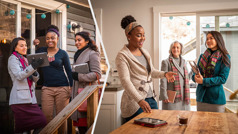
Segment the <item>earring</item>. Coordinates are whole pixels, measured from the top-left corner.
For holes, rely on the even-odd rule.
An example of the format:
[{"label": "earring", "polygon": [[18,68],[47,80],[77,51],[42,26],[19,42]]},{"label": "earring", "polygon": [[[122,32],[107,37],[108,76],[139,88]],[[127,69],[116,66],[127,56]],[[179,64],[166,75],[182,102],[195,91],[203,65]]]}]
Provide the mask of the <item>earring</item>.
[{"label": "earring", "polygon": [[130,41],[130,38],[128,38],[128,41]]}]

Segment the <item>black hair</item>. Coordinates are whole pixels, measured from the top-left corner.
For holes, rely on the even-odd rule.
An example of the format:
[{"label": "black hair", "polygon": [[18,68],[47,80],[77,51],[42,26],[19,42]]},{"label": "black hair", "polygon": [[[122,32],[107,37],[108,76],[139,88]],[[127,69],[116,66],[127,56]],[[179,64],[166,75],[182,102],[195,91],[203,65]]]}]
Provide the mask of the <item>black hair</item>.
[{"label": "black hair", "polygon": [[53,28],[53,29],[57,29],[55,30],[59,31],[59,28],[58,27],[54,25],[50,25],[49,27],[48,25],[47,31]]},{"label": "black hair", "polygon": [[121,21],[121,26],[124,30],[127,26],[128,25],[133,22],[136,22],[135,18],[133,16],[129,15],[125,16]]},{"label": "black hair", "polygon": [[[135,22],[136,22],[135,18],[133,16],[129,15],[125,16],[124,18],[122,18],[121,22],[121,26],[124,30],[130,23]],[[137,26],[143,27],[141,25],[136,26],[139,27]],[[130,34],[132,30],[128,33],[129,34]]]},{"label": "black hair", "polygon": [[222,61],[226,66],[230,67],[231,65],[230,61],[227,55],[229,54],[225,46],[225,43],[222,36],[220,32],[216,31],[210,31],[205,35],[211,34],[213,36],[217,43],[218,49],[219,50],[221,51],[222,55]]},{"label": "black hair", "polygon": [[25,39],[21,37],[16,37],[18,38],[14,38],[11,43],[10,55],[11,54],[15,51],[16,46],[17,46],[19,41],[21,40],[26,41]]},{"label": "black hair", "polygon": [[78,35],[82,37],[82,39],[83,37],[85,41],[88,41],[88,44],[89,48],[95,51],[99,51],[98,50],[97,46],[96,46],[94,41],[90,38],[90,34],[88,32],[84,31],[80,32],[79,32],[75,34],[75,37]]},{"label": "black hair", "polygon": [[58,27],[54,25],[49,25],[51,26],[48,26],[46,34],[49,32],[53,32],[57,34],[59,38],[59,28]]}]

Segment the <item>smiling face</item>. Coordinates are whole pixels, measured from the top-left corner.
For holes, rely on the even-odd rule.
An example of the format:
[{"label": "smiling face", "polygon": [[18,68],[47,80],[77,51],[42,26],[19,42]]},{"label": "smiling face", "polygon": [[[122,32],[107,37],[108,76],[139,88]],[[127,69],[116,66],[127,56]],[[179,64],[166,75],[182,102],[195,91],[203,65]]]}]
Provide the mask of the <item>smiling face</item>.
[{"label": "smiling face", "polygon": [[172,55],[173,57],[178,58],[180,56],[181,52],[181,45],[177,42],[175,42],[172,47],[172,51],[171,49]]},{"label": "smiling face", "polygon": [[48,32],[46,35],[46,43],[49,48],[57,48],[58,37],[56,33],[52,32]]},{"label": "smiling face", "polygon": [[214,51],[218,49],[217,43],[215,39],[212,35],[213,34],[208,33],[210,34],[207,34],[206,43],[208,48],[209,48]]},{"label": "smiling face", "polygon": [[143,27],[137,26],[139,27],[134,28],[127,37],[129,42],[129,45],[131,45],[135,48],[140,48],[142,47],[145,40],[145,33]]},{"label": "smiling face", "polygon": [[27,53],[27,46],[26,41],[22,40],[19,40],[17,45],[15,49],[15,51],[16,51],[20,54],[22,55],[26,55]]},{"label": "smiling face", "polygon": [[85,41],[85,40],[82,36],[78,35],[76,35],[75,40],[75,45],[77,48],[79,50],[85,47],[89,42],[90,41]]}]

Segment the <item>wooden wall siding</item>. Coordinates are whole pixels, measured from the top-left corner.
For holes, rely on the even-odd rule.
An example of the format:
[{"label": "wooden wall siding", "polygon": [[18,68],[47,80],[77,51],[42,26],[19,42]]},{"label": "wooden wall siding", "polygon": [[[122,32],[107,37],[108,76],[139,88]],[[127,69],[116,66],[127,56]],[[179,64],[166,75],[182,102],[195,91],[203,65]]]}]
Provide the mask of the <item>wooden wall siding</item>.
[{"label": "wooden wall siding", "polygon": [[79,16],[79,15],[67,12],[68,19],[72,19],[72,20],[86,23],[94,25],[94,22],[92,18],[82,17],[84,16]]},{"label": "wooden wall siding", "polygon": [[74,7],[71,7],[67,9],[67,11],[68,13],[77,14],[77,15],[89,18],[92,18],[91,12],[89,8],[88,9],[88,10],[79,9]]},{"label": "wooden wall siding", "polygon": [[[83,27],[83,31],[89,32],[91,36],[91,40],[92,38],[95,42],[95,27],[93,19],[91,13],[90,9],[88,8],[83,7],[81,8],[70,7],[67,11],[67,24],[69,24],[69,21],[73,21],[78,23],[79,24]],[[70,59],[70,62],[72,65],[73,61],[73,57],[77,49],[75,46],[75,36],[74,38],[75,34],[68,31],[67,34],[67,46],[66,50],[68,54]]]}]

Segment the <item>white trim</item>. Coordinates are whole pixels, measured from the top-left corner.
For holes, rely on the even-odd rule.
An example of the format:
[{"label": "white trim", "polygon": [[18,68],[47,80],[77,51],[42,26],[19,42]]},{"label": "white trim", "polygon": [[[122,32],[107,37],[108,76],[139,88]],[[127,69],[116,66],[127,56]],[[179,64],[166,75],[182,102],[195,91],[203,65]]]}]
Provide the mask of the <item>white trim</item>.
[{"label": "white trim", "polygon": [[31,50],[31,54],[34,54],[35,52],[35,45],[33,45],[33,41],[35,38],[36,29],[35,28],[35,8],[31,8],[31,14],[32,12],[31,17],[31,28],[30,32],[31,30],[30,37],[30,42]]},{"label": "white trim", "polygon": [[50,0],[18,0],[18,1],[23,3],[27,5],[34,6],[42,10],[47,10],[45,11],[49,10],[52,10],[56,8],[62,4],[62,3],[56,1]]},{"label": "white trim", "polygon": [[[238,10],[237,5],[238,5],[238,1],[234,2],[235,1],[231,2],[207,3],[192,4],[174,5],[169,5],[157,6],[153,7],[153,14],[158,14],[158,15],[154,15],[154,23],[156,23],[156,19],[160,21],[156,24],[160,25],[161,21],[160,20],[161,17],[174,16],[179,16],[196,15],[196,40],[197,38],[196,47],[197,47],[196,54],[197,58],[198,58],[201,52],[200,43],[201,45],[200,34],[200,17],[203,16],[215,16],[236,15],[238,14]],[[157,43],[156,39],[158,38],[159,42],[161,39],[161,37],[159,33],[161,32],[161,28],[159,26],[158,31],[160,32],[153,32],[154,34],[153,36],[154,40],[153,44],[153,48],[156,48]],[[154,64],[156,65],[158,60],[161,64],[161,55],[158,57],[154,54]],[[159,49],[159,53],[161,53],[162,49]],[[156,26],[153,26],[154,30],[156,29]],[[160,47],[162,44],[158,42]],[[155,53],[156,53],[156,49],[154,49],[154,53]],[[158,16],[159,14],[159,18],[157,18]],[[218,28],[215,30],[219,30]]]},{"label": "white trim", "polygon": [[201,33],[200,22],[200,16],[196,15],[196,58],[198,59],[201,53],[201,46],[200,48],[201,44],[200,46],[201,42],[201,36],[200,31]]},{"label": "white trim", "polygon": [[89,8],[91,7],[89,5],[78,2],[77,2],[73,0],[65,0],[67,1],[75,4],[78,5]]},{"label": "white trim", "polygon": [[19,1],[17,4],[17,8],[16,11],[17,9],[16,14],[16,37],[21,37],[21,4]]},{"label": "white trim", "polygon": [[61,29],[60,27],[61,31],[61,36],[62,34],[61,39],[61,41],[62,45],[61,43],[62,48],[60,48],[66,51],[67,49],[67,27],[66,29],[67,25],[67,11],[66,4],[64,4],[61,8],[62,13],[60,21],[61,21]]},{"label": "white trim", "polygon": [[[96,44],[98,48],[100,48],[100,39],[98,35],[100,34],[102,38],[102,9],[101,8],[99,9],[94,9],[94,13],[96,18],[96,21],[98,25],[98,29],[96,29]],[[101,50],[99,49],[99,53]]]},{"label": "white trim", "polygon": [[183,4],[179,5],[178,4],[172,5],[168,5],[156,6],[154,7],[156,12],[163,13],[180,13],[187,12],[185,13],[199,12],[206,11],[204,12],[215,10],[230,10],[237,9],[238,1],[226,2],[227,1],[221,2],[214,3],[216,2],[209,3],[209,1],[205,3]]},{"label": "white trim", "polygon": [[[153,43],[154,45],[152,46],[153,50],[153,62],[154,68],[158,69],[162,68],[160,67],[161,65],[160,66],[161,60],[161,58],[158,59],[157,57],[161,57],[161,52],[160,54],[161,49],[160,40],[158,37],[160,37],[161,33],[162,32],[158,30],[161,28],[161,14],[157,12],[154,9],[153,11],[153,35],[158,35],[153,37]],[[156,90],[157,87],[159,87],[159,79],[154,79],[153,82],[153,86]],[[154,94],[159,94],[157,89],[156,91],[155,89],[156,93]],[[157,96],[157,100],[159,100],[159,96]]]}]

